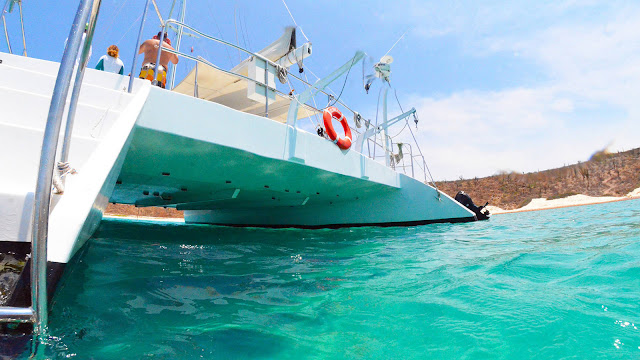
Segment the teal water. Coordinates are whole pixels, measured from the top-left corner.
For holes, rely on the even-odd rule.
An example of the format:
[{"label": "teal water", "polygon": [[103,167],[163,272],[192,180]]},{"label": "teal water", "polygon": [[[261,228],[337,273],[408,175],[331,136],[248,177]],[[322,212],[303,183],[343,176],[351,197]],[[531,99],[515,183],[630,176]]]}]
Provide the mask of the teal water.
[{"label": "teal water", "polygon": [[330,230],[265,230],[110,220],[104,221],[81,255],[70,264],[52,306],[50,356],[54,358],[101,359],[392,359],[640,359],[640,200],[588,206],[495,216],[490,221],[465,224],[441,224],[404,228],[365,228]]}]

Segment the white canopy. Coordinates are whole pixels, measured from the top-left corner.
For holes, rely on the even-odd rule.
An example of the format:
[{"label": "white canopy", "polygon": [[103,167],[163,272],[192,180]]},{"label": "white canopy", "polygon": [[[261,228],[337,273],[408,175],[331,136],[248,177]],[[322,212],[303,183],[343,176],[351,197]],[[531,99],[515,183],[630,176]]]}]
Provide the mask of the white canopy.
[{"label": "white canopy", "polygon": [[[265,116],[265,105],[259,102],[252,100],[247,97],[247,84],[248,80],[242,79],[202,63],[198,65],[198,97],[221,104],[240,111],[261,116]],[[287,121],[287,116],[289,105],[294,98],[277,94],[275,102],[270,101],[268,107],[269,118],[283,123]],[[172,91],[188,95],[194,95],[195,77],[195,67]],[[303,104],[298,111],[298,119],[300,119],[312,116],[318,112],[313,108]]]},{"label": "white canopy", "polygon": [[[215,102],[237,110],[261,116],[265,116],[265,104],[247,98],[247,80],[238,77],[200,62],[198,66],[198,97]],[[272,61],[276,61],[295,49],[295,28],[289,26],[281,37],[257,53]],[[275,101],[270,100],[268,107],[269,118],[282,122],[286,122],[289,105],[294,98],[277,94]],[[193,96],[196,77],[194,68],[172,91]],[[298,112],[298,119],[312,116],[318,112],[310,106],[302,104]],[[237,65],[230,71],[243,76],[248,76],[248,58]]]}]

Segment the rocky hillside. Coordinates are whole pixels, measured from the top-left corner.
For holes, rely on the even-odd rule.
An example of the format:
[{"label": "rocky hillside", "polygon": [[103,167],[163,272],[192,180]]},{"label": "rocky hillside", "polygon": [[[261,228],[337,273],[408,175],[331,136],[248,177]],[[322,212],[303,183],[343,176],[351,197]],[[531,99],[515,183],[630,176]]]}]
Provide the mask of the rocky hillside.
[{"label": "rocky hillside", "polygon": [[491,205],[506,209],[515,209],[526,205],[534,198],[556,199],[576,194],[581,194],[593,196],[623,196],[640,186],[640,148],[624,152],[612,153],[601,151],[594,154],[588,161],[559,168],[532,173],[503,172],[493,176],[483,178],[465,179],[437,183],[438,188],[453,197],[460,189],[469,194],[477,205],[484,204],[487,200]]}]

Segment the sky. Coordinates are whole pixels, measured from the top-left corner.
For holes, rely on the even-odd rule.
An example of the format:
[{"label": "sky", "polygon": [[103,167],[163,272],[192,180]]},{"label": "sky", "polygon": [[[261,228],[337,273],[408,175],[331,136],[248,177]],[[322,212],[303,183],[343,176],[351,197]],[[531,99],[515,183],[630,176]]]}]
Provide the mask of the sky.
[{"label": "sky", "polygon": [[[298,43],[305,41],[300,28],[313,44],[313,55],[305,61],[305,75],[312,82],[347,62],[358,49],[366,52],[365,73],[400,39],[389,53],[393,57],[389,112],[391,117],[401,113],[393,94],[394,89],[404,110],[415,107],[420,120],[417,128],[410,124],[435,180],[483,177],[506,171],[529,172],[558,167],[586,160],[598,150],[620,151],[640,147],[640,33],[638,25],[640,2],[636,1],[432,1],[405,0],[385,1],[288,0],[287,4],[298,25]],[[282,0],[187,1],[186,22],[203,32],[257,51],[279,37],[285,27],[294,24]],[[69,0],[51,1],[23,0],[28,56],[54,61],[60,60],[78,2]],[[118,45],[128,74],[130,68],[144,4],[143,0],[103,0],[89,65],[93,66],[111,43]],[[379,81],[367,95],[362,88],[363,67],[359,64],[345,77],[338,79],[329,87],[338,94],[344,86],[340,99],[375,123]],[[228,70],[243,58],[238,52],[201,38],[184,37],[181,51],[205,58]],[[14,53],[23,53],[17,9],[6,18]],[[159,31],[159,21],[154,9],[150,6],[143,34],[146,39]],[[400,124],[390,130],[395,142],[406,142],[413,136]],[[178,80],[195,65],[184,58],[177,66]],[[167,18],[171,5],[171,0],[158,0],[161,15]],[[317,97],[319,107],[326,106],[327,97]],[[6,42],[1,39],[0,51],[7,52]],[[303,126],[313,130],[313,121]]]}]

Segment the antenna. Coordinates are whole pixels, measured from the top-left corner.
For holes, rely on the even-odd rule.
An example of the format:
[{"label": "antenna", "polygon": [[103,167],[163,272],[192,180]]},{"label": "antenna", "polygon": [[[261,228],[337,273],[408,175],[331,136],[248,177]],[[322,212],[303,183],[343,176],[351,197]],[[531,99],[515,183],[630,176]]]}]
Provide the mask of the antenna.
[{"label": "antenna", "polygon": [[391,72],[390,65],[394,60],[392,56],[388,55],[391,51],[407,33],[412,28],[408,28],[397,40],[387,52],[380,60],[379,62],[373,65],[374,70],[374,74],[365,76],[367,80],[364,87],[367,94],[372,84],[376,78],[380,78],[385,82],[390,83]]},{"label": "antenna", "polygon": [[[411,31],[411,27],[410,27],[403,33],[393,45],[385,54],[385,56],[389,54],[389,53],[397,44],[406,34],[410,29]],[[383,57],[384,59],[384,56]]]}]

